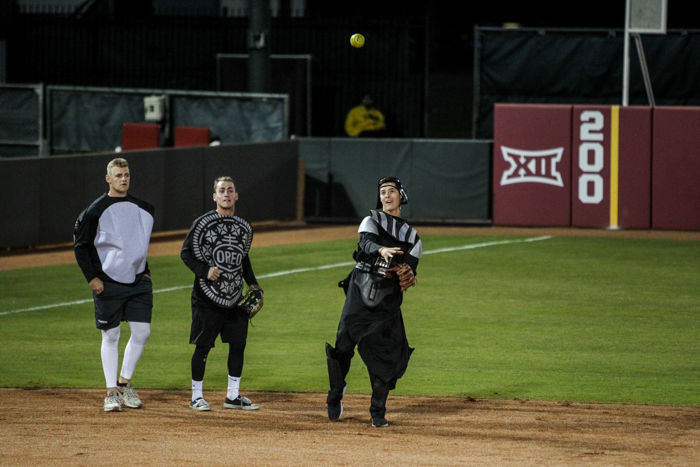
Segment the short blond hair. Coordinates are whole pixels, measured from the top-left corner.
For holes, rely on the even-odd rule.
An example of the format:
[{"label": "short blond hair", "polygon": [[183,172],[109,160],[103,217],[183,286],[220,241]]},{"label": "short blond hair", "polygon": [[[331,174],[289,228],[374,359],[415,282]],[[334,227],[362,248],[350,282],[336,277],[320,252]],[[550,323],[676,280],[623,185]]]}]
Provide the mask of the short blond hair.
[{"label": "short blond hair", "polygon": [[124,168],[124,167],[128,168],[129,166],[127,160],[123,158],[115,158],[108,163],[107,168],[107,176],[111,176],[113,167],[117,167]]},{"label": "short blond hair", "polygon": [[230,176],[220,176],[214,180],[213,187],[213,192],[216,192],[218,183],[222,181],[227,182],[231,182],[234,186],[235,189],[235,184],[233,180]]}]

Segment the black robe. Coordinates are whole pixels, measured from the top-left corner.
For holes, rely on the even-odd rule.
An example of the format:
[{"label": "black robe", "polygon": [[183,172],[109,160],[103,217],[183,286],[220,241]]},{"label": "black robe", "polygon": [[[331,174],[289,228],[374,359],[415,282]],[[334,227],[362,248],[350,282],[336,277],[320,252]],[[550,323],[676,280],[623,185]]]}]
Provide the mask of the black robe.
[{"label": "black robe", "polygon": [[[348,351],[340,347],[347,346],[348,342],[356,344],[360,355],[372,376],[380,378],[393,389],[398,379],[404,374],[413,349],[408,344],[401,309],[403,295],[397,278],[382,278],[358,268],[354,268],[343,284],[346,289],[346,298],[338,328],[338,337],[335,350]],[[406,222],[401,219],[373,209],[370,216],[364,219],[359,229],[360,237],[357,250],[352,256],[361,264],[374,265],[380,257],[378,251],[380,247],[400,247],[405,254],[395,257],[396,261],[408,263],[415,272],[422,253],[422,246],[419,236]],[[383,296],[377,304],[367,299],[368,281],[374,281],[375,286]]]}]

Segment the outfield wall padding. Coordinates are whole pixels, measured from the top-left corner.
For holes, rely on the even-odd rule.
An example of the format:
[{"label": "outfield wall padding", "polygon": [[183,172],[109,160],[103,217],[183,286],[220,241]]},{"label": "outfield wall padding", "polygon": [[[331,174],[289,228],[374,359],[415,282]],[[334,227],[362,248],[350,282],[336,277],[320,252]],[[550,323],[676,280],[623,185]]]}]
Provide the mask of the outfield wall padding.
[{"label": "outfield wall padding", "polygon": [[155,208],[154,232],[188,229],[196,217],[215,207],[211,196],[214,178],[228,174],[234,178],[239,196],[236,213],[253,222],[294,220],[297,215],[296,210],[298,149],[295,141],[272,143],[259,143],[125,152],[39,158],[0,159],[0,214],[3,224],[0,234],[0,248],[14,248],[61,243],[72,241],[73,226],[78,214],[107,189],[105,178],[107,162],[120,155],[128,160],[132,177],[129,193],[153,204]]},{"label": "outfield wall padding", "polygon": [[525,226],[530,225],[569,226],[571,213],[570,195],[571,145],[571,117],[572,109],[570,105],[519,105],[499,104],[494,108],[495,118],[493,157],[493,223],[499,225]]},{"label": "outfield wall padding", "polygon": [[651,201],[652,113],[649,107],[620,107],[619,136],[619,178],[618,221],[620,227],[630,229],[651,229]]},{"label": "outfield wall padding", "polygon": [[652,167],[653,178],[652,207],[652,228],[657,229],[690,230],[700,230],[700,107],[655,107],[654,112],[653,162]]},{"label": "outfield wall padding", "polygon": [[[626,106],[497,104],[495,108],[495,136],[493,152],[493,219],[495,225],[564,226],[606,228],[699,230],[700,226],[700,107],[658,107]],[[570,209],[570,220],[566,222],[567,202]],[[567,113],[571,117],[567,126]]]},{"label": "outfield wall padding", "polygon": [[600,228],[616,227],[648,229],[650,225],[650,189],[651,135],[651,109],[646,107],[594,106],[574,105],[572,127],[572,175],[571,184],[572,226]]}]

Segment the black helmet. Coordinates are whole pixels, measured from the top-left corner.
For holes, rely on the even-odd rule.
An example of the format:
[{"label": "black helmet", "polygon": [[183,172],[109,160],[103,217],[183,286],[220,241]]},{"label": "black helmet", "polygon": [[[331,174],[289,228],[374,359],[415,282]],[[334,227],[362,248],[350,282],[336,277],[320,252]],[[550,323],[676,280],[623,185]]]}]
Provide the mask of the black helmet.
[{"label": "black helmet", "polygon": [[[400,194],[401,198],[401,205],[408,204],[408,196],[401,182],[397,177],[391,176],[387,176],[379,179],[377,186],[378,191],[382,185],[389,183],[393,184],[398,190]],[[382,207],[381,201],[378,192],[377,198],[377,203],[376,208],[379,209]]]}]

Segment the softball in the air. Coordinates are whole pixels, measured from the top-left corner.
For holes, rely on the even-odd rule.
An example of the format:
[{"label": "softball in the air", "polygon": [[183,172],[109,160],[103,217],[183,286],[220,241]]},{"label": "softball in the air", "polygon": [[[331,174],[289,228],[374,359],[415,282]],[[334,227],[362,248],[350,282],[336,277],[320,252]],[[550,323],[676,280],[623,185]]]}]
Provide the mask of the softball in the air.
[{"label": "softball in the air", "polygon": [[356,33],[351,36],[350,41],[351,46],[357,48],[362,48],[365,42],[365,37],[361,34],[360,33]]}]

